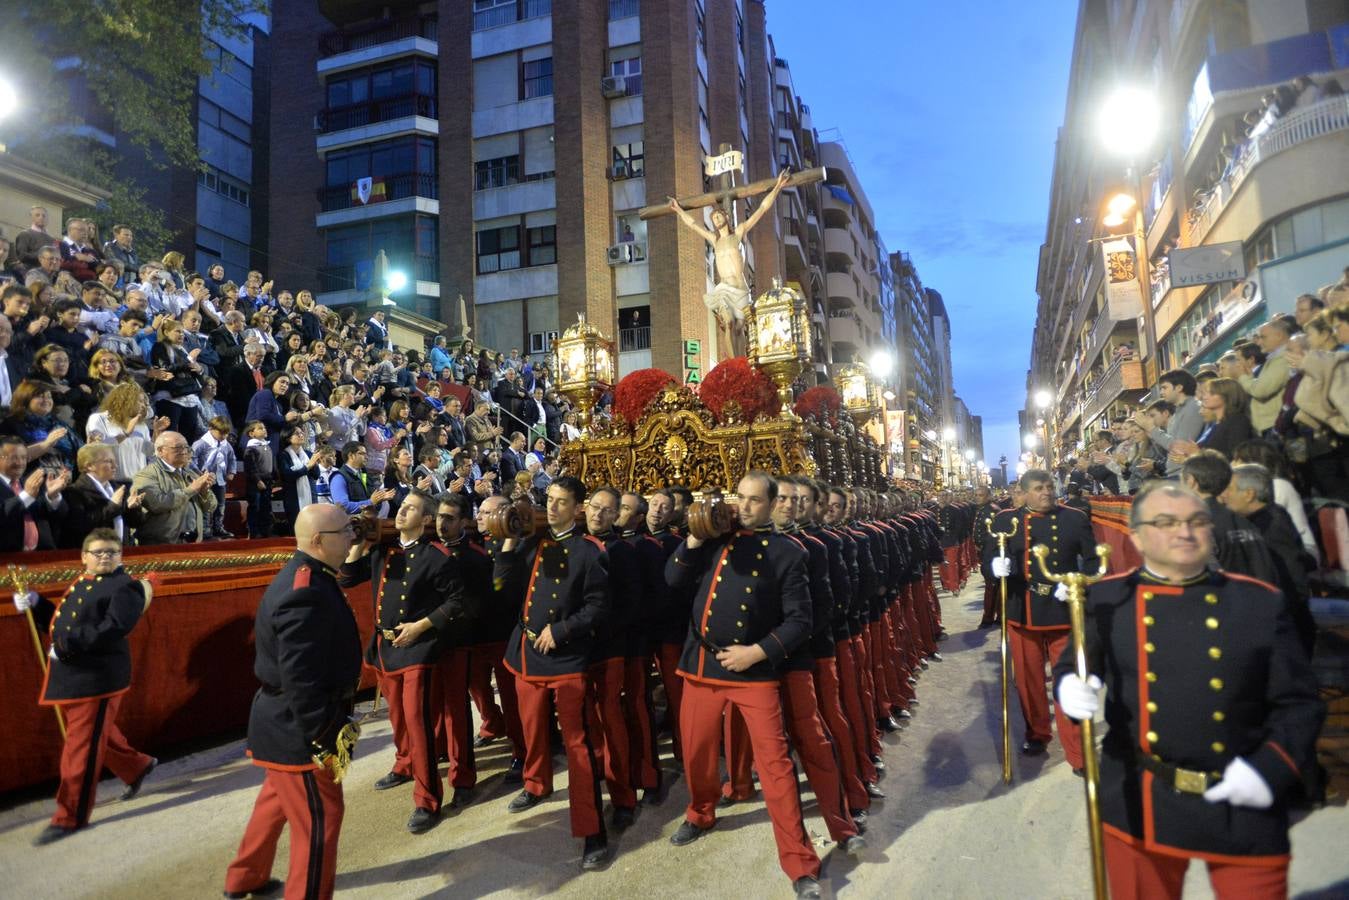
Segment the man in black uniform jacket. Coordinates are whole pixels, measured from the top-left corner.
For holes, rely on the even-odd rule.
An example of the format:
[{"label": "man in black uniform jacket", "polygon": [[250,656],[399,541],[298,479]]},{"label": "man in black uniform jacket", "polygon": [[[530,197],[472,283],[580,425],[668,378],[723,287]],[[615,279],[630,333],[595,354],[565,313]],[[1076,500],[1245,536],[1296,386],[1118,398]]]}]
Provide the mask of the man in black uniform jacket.
[{"label": "man in black uniform jacket", "polygon": [[548,529],[519,541],[507,538],[496,557],[494,577],[504,591],[513,591],[523,584],[524,606],[506,647],[505,664],[514,673],[526,746],[525,789],[507,806],[510,812],[522,812],[538,804],[552,792],[551,711],[555,709],[567,755],[572,835],[585,838],[582,867],[587,870],[600,868],[611,859],[600,804],[600,769],[594,750],[602,738],[590,728],[585,712],[586,668],[609,611],[607,559],[602,542],[577,530],[575,516],[585,497],[584,485],[573,476],[560,476],[547,489]]},{"label": "man in black uniform jacket", "polygon": [[[673,524],[682,488],[666,488],[653,494],[648,503],[647,536],[637,545],[645,584],[641,618],[645,625],[646,657],[654,658],[665,693],[667,706],[666,721],[672,736],[672,753],[676,762],[682,762],[683,756],[679,720],[684,682],[678,673],[679,659],[688,630],[692,587],[674,588],[665,581],[665,566],[670,556],[681,543],[682,538],[674,529]],[[643,678],[649,664],[645,660],[642,664]],[[651,799],[659,799],[659,790]]]},{"label": "man in black uniform jacket", "polygon": [[99,527],[85,537],[81,557],[85,571],[66,592],[58,606],[32,592],[14,595],[15,606],[22,612],[31,608],[40,628],[50,628],[51,649],[48,672],[40,697],[40,704],[60,707],[68,729],[61,757],[56,813],[34,842],[37,846],[60,839],[87,825],[94,805],[98,779],[105,765],[128,785],[121,799],[134,797],[157,760],[131,748],[116,725],[116,713],[131,683],[131,658],[127,637],[151,602],[153,593],[150,581],[133,580],[121,567],[122,544],[113,530]]},{"label": "man in black uniform jacket", "polygon": [[1142,567],[1092,585],[1086,600],[1087,682],[1077,677],[1072,649],[1067,648],[1055,667],[1057,701],[1069,716],[1082,720],[1097,713],[1101,683],[1108,685],[1099,793],[1112,898],[1179,897],[1190,859],[1204,859],[1218,897],[1286,898],[1289,849],[1287,799],[1314,761],[1314,743],[1326,712],[1284,598],[1270,585],[1208,567],[1213,541],[1213,520],[1203,498],[1173,483],[1153,482],[1135,497],[1131,513],[1131,539],[1143,557]]},{"label": "man in black uniform jacket", "polygon": [[339,834],[344,810],[343,792],[331,769],[338,733],[350,719],[361,668],[361,645],[355,619],[337,580],[337,572],[356,538],[346,512],[330,504],[315,504],[302,509],[295,523],[297,551],[264,592],[255,621],[255,674],[262,686],[253,698],[246,742],[254,764],[266,768],[266,776],[234,862],[227,869],[225,896],[240,897],[276,886],[269,878],[282,827],[290,825],[290,862],[287,883],[292,896],[324,898],[333,896]]},{"label": "man in black uniform jacket", "polygon": [[[370,581],[374,590],[375,630],[364,661],[377,671],[380,689],[389,704],[389,716],[397,753],[392,770],[375,783],[375,790],[385,790],[414,780],[414,811],[406,826],[411,833],[420,834],[434,827],[440,816],[442,793],[434,736],[443,703],[440,662],[444,647],[441,638],[451,630],[468,627],[463,584],[456,564],[443,545],[426,537],[426,528],[433,522],[437,504],[428,494],[414,489],[402,500],[395,517],[399,544],[388,549],[378,546],[374,530],[366,542],[353,546],[342,568],[341,583],[346,588]],[[452,772],[466,764],[472,773],[471,722],[461,716],[449,736]],[[466,696],[467,667],[465,659],[463,682]]]},{"label": "man in black uniform jacket", "polygon": [[[976,489],[975,498],[976,506],[973,525],[973,541],[981,560],[989,542],[996,546],[996,542],[990,535],[988,529],[989,520],[995,518],[1002,508],[992,500],[990,489],[986,485]],[[978,628],[987,628],[998,624],[1000,591],[997,580],[992,578],[985,578],[983,612]]]},{"label": "man in black uniform jacket", "polygon": [[807,553],[797,542],[776,532],[770,518],[778,490],[772,475],[752,470],[738,483],[739,530],[708,544],[691,535],[671,556],[666,568],[666,580],[675,588],[691,583],[698,585],[679,671],[685,680],[681,722],[690,799],[685,820],[670,840],[678,846],[689,844],[714,827],[716,805],[721,793],[718,766],[723,717],[729,704],[743,715],[777,844],[780,865],[793,882],[798,897],[819,897],[820,862],[803,824],[796,771],[789,756],[779,686],[783,663],[792,652],[804,648],[813,628],[807,568]]}]

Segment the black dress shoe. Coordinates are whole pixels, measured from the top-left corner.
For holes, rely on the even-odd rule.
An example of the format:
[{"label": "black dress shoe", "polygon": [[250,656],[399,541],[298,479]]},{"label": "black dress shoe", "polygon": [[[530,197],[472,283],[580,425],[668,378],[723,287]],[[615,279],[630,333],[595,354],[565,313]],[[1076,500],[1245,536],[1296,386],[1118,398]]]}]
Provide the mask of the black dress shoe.
[{"label": "black dress shoe", "polygon": [[821,897],[821,890],[817,879],[811,876],[805,876],[794,882],[794,887],[797,898],[806,898],[810,900]]},{"label": "black dress shoe", "polygon": [[635,808],[621,807],[615,807],[612,814],[611,822],[612,826],[615,831],[622,831],[632,826],[635,820],[636,813]]},{"label": "black dress shoe", "polygon": [[888,716],[877,722],[879,729],[888,733],[892,733],[900,729],[899,724],[892,718]]},{"label": "black dress shoe", "polygon": [[76,829],[71,829],[49,824],[36,836],[32,842],[33,846],[42,846],[57,841],[74,833]]},{"label": "black dress shoe", "polygon": [[920,700],[915,697],[909,701],[909,705],[911,708],[916,707],[921,705]]},{"label": "black dress shoe", "polygon": [[652,788],[644,789],[641,798],[640,804],[653,807],[662,805],[666,798],[666,786],[663,784],[656,788]]},{"label": "black dress shoe", "polygon": [[859,834],[865,834],[867,829],[868,815],[865,810],[858,809],[848,811]]},{"label": "black dress shoe", "polygon": [[940,662],[944,661],[944,657],[942,656],[940,652],[934,652],[927,658],[932,661]]},{"label": "black dress shoe", "polygon": [[212,536],[217,539],[222,540],[230,540],[235,539],[235,535],[225,530],[221,529],[214,532]]},{"label": "black dress shoe", "polygon": [[473,748],[482,748],[487,746],[498,740],[499,736],[482,736],[480,735],[475,738],[473,742]]},{"label": "black dress shoe", "polygon": [[594,871],[603,867],[613,858],[605,834],[586,836],[585,840],[581,867],[583,871]]},{"label": "black dress shoe", "polygon": [[911,675],[907,677],[908,683],[913,686],[918,684],[918,679],[915,675]]},{"label": "black dress shoe", "polygon": [[999,624],[995,621],[982,621],[976,626],[980,629],[985,629],[995,627]]},{"label": "black dress shoe", "polygon": [[223,897],[233,900],[245,900],[245,898],[267,896],[277,892],[285,885],[280,879],[270,878],[258,887],[250,890],[240,891],[223,891]]},{"label": "black dress shoe", "polygon": [[867,846],[865,839],[859,835],[850,836],[842,842],[841,847],[846,855],[853,858],[857,858],[866,850]]},{"label": "black dress shoe", "polygon": [[900,720],[910,720],[912,716],[911,712],[906,709],[901,709],[893,715]]},{"label": "black dress shoe", "polygon": [[677,846],[685,846],[695,841],[706,833],[712,828],[702,828],[686,820],[681,823],[677,831],[670,837],[670,842]]},{"label": "black dress shoe", "polygon": [[868,796],[874,799],[885,799],[885,794],[884,793],[875,782],[867,782],[865,785],[866,792]]},{"label": "black dress shoe", "polygon": [[414,781],[413,776],[409,775],[401,775],[394,772],[390,772],[383,777],[377,780],[374,784],[374,789],[378,791],[387,790]]},{"label": "black dress shoe", "polygon": [[512,758],[510,765],[503,778],[503,783],[508,785],[515,784],[521,784],[523,781],[523,771],[524,761],[520,758]]},{"label": "black dress shoe", "polygon": [[946,641],[949,637],[949,633],[943,630],[936,637],[936,641]]},{"label": "black dress shoe", "polygon": [[1072,774],[1080,778],[1085,778],[1085,772],[1084,768],[1072,768]]},{"label": "black dress shoe", "polygon": [[1034,740],[1026,740],[1021,747],[1021,754],[1028,756],[1037,756],[1047,753],[1047,746],[1045,742]]},{"label": "black dress shoe", "polygon": [[418,807],[414,811],[407,823],[407,830],[413,834],[422,834],[434,828],[440,822],[440,813]]},{"label": "black dress shoe", "polygon": [[134,798],[139,793],[146,778],[155,768],[158,764],[158,760],[152,757],[148,765],[136,779],[127,786],[120,796],[120,800],[128,801]]},{"label": "black dress shoe", "polygon": [[448,805],[449,808],[458,809],[471,805],[474,798],[474,794],[472,788],[454,788],[451,800]]},{"label": "black dress shoe", "polygon": [[885,771],[886,766],[881,756],[877,755],[872,755],[870,759],[874,767],[878,772]]},{"label": "black dress shoe", "polygon": [[545,798],[532,794],[526,790],[520,792],[508,805],[508,811],[514,813],[522,812],[532,808],[540,803]]}]

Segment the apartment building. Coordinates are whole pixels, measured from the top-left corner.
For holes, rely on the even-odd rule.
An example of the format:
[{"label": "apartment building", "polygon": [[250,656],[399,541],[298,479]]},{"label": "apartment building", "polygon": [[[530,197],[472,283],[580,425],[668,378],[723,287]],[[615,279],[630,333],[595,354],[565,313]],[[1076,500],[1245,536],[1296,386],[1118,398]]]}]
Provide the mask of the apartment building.
[{"label": "apartment building", "polygon": [[916,266],[908,253],[898,252],[890,254],[890,268],[893,274],[897,328],[896,404],[904,414],[903,461],[906,476],[932,483],[940,464],[940,444],[935,438],[942,431],[940,390],[937,355],[927,289],[923,285]]},{"label": "apartment building", "polygon": [[[1134,0],[1084,0],[1079,11],[1066,111],[1056,148],[1047,231],[1037,274],[1038,307],[1023,421],[1032,422],[1040,415],[1031,398],[1041,389],[1054,395],[1049,415],[1059,456],[1145,398],[1157,375],[1170,368],[1214,362],[1241,335],[1275,313],[1291,312],[1297,297],[1336,280],[1349,262],[1349,101],[1337,88],[1349,84],[1349,13],[1344,4],[1299,0]],[[1139,85],[1154,95],[1163,114],[1159,139],[1138,166],[1148,279],[1145,314],[1110,301],[1105,288],[1100,240],[1112,234],[1101,224],[1107,197],[1130,185],[1122,166],[1103,150],[1097,129],[1100,104],[1116,84]],[[1195,279],[1192,265],[1173,279],[1172,261],[1191,262],[1198,247],[1227,262],[1224,280]]]}]

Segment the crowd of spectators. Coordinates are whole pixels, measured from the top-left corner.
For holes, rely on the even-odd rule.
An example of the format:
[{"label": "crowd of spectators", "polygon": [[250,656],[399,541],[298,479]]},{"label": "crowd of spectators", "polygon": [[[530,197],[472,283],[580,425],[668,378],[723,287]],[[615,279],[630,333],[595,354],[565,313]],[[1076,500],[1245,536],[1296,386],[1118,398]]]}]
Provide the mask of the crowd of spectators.
[{"label": "crowd of spectators", "polygon": [[489,495],[540,498],[558,472],[557,447],[576,433],[575,414],[554,389],[548,366],[512,350],[508,355],[436,335],[431,347],[393,347],[385,311],[360,307],[325,308],[308,289],[286,290],[252,270],[236,283],[219,263],[201,273],[188,270],[179,251],[142,260],[131,228],[119,224],[101,246],[89,219],[71,218],[60,237],[47,232],[47,210],[34,206],[29,227],[0,246],[0,551],[78,547],[91,527],[111,526],[128,542],[150,544],[227,539],[231,508],[238,537],[286,534],[300,508],[315,502],[338,503],[353,513],[371,506],[388,515],[411,488],[463,494],[476,506]]}]

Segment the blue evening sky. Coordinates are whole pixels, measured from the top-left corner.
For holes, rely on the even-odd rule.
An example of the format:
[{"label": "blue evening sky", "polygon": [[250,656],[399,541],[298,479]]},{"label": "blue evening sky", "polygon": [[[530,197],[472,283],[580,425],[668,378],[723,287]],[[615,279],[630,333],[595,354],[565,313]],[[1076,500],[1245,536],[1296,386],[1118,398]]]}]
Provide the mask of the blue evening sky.
[{"label": "blue evening sky", "polygon": [[1013,469],[1020,448],[1016,415],[1022,404],[1036,304],[1035,283],[1039,246],[1044,239],[1056,133],[1063,117],[1077,4],[1068,0],[1027,0],[1017,3],[964,0],[851,0],[833,4],[782,0],[768,3],[768,28],[822,139],[842,138],[877,218],[877,226],[890,252],[909,251],[925,285],[941,291],[952,320],[954,386],[973,414],[982,416],[986,459],[991,468],[1004,453]]}]

